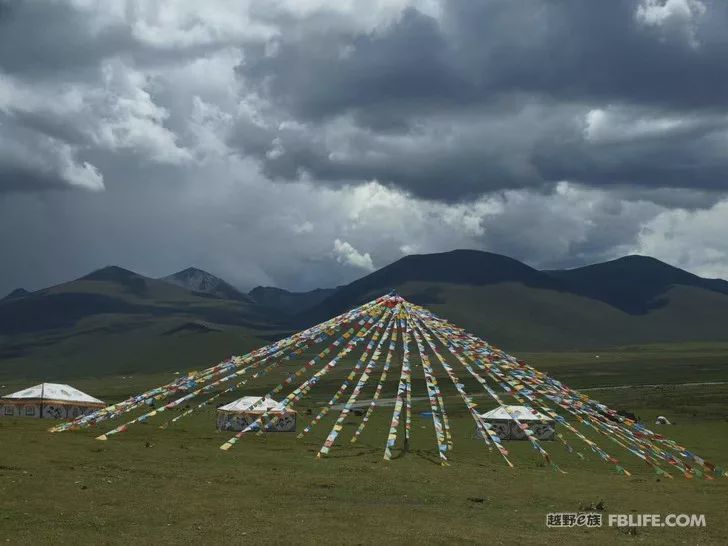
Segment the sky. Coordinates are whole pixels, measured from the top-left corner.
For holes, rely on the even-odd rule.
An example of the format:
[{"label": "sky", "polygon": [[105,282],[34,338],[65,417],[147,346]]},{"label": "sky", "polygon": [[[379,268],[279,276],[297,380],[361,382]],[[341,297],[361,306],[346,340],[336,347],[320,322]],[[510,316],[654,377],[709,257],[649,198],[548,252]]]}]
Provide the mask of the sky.
[{"label": "sky", "polygon": [[409,254],[471,248],[506,254],[539,268],[575,267],[631,254],[647,254],[706,277],[728,277],[728,2],[702,0],[336,0],[182,1],[0,0],[0,294],[21,286],[33,290],[75,278],[106,265],[119,265],[146,275],[162,276],[190,266],[203,268],[242,288],[264,285],[301,290],[344,284]]}]

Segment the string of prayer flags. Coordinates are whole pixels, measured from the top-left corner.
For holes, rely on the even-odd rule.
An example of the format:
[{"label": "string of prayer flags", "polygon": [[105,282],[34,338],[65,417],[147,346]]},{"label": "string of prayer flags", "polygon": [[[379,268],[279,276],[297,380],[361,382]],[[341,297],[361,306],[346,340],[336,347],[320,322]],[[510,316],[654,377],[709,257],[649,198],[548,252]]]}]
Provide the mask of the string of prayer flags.
[{"label": "string of prayer flags", "polygon": [[[398,384],[396,397],[385,448],[384,457],[385,460],[391,460],[392,456],[392,449],[396,446],[397,431],[399,427],[403,405],[405,400],[407,385],[410,380],[409,351],[409,330],[407,326],[406,316],[401,311],[400,316],[400,329],[402,332],[402,339],[403,353],[400,377]],[[410,439],[406,437],[407,442]]]},{"label": "string of prayer flags", "polygon": [[[98,440],[107,440],[109,436],[122,432],[126,432],[129,426],[140,422],[144,422],[150,418],[167,410],[175,408],[200,394],[205,391],[211,386],[216,386],[236,376],[247,373],[250,369],[257,368],[262,364],[273,358],[281,356],[285,350],[294,345],[291,343],[279,344],[272,344],[266,351],[256,352],[254,358],[242,359],[248,362],[258,357],[258,360],[249,365],[230,374],[225,376],[209,385],[194,390],[176,400],[158,408],[152,410],[97,437]],[[318,328],[315,327],[306,331],[304,335],[295,336],[298,340],[316,339],[319,334]],[[337,317],[330,322],[327,327],[335,326],[339,322]],[[265,372],[279,364],[281,360],[274,360],[273,364],[268,367]],[[248,380],[243,380],[239,384],[245,384]],[[348,316],[343,320],[349,320]]]},{"label": "string of prayer flags", "polygon": [[264,355],[272,354],[285,347],[297,344],[300,340],[315,336],[322,330],[343,322],[347,322],[379,305],[381,297],[360,307],[271,344],[255,350],[242,357],[234,357],[204,370],[199,372],[192,372],[185,377],[181,377],[170,383],[153,389],[85,415],[80,416],[73,420],[51,428],[49,432],[59,432],[95,426],[108,419],[112,419],[150,403],[160,401],[176,393],[188,391],[192,387],[218,375],[225,374],[231,370],[242,367]]},{"label": "string of prayer flags", "polygon": [[[338,363],[349,354],[360,341],[365,338],[375,322],[380,320],[383,313],[382,307],[367,311],[368,319],[362,319],[359,323],[361,327],[357,333],[351,338],[352,328],[332,344],[338,347],[341,343],[342,338],[349,340],[346,346],[320,370],[291,393],[281,403],[279,408],[283,410],[309,392],[314,385],[319,382],[320,378],[335,368]],[[266,412],[222,445],[219,449],[228,450],[246,433],[255,428],[262,429],[261,425],[269,416],[269,411]],[[282,390],[284,384],[289,384],[294,376],[299,376],[302,371],[316,364],[312,361],[288,378],[269,393],[268,397]],[[266,425],[274,424],[278,417],[274,416]]]},{"label": "string of prayer flags", "polygon": [[513,468],[513,465],[508,458],[508,452],[502,444],[499,437],[493,433],[488,423],[484,423],[482,419],[476,410],[477,406],[464,389],[464,385],[455,374],[454,370],[437,349],[430,335],[425,328],[416,323],[416,328],[427,342],[430,348],[445,371],[461,397],[475,422],[477,428],[483,441],[487,443],[492,442],[496,447],[508,465]]},{"label": "string of prayer flags", "polygon": [[[438,385],[433,373],[429,360],[424,350],[418,331],[416,327],[411,329],[416,346],[418,349],[424,375],[427,393],[430,404],[432,417],[438,448],[438,452],[442,464],[447,464],[447,458],[446,453],[448,449],[444,427],[445,414],[444,407],[441,408],[438,398],[440,394]],[[408,321],[408,329],[411,327]],[[439,413],[442,409],[442,414]]]},{"label": "string of prayer flags", "polygon": [[318,456],[327,454],[334,443],[339,433],[343,428],[343,424],[352,407],[374,368],[380,357],[382,347],[390,335],[396,321],[396,318],[391,318],[384,334],[378,343],[353,391],[340,413],[327,438],[319,451]]},{"label": "string of prayer flags", "polygon": [[385,325],[385,320],[390,320],[392,312],[385,313],[386,319],[384,317],[376,324],[372,338],[368,342],[366,348],[353,368],[339,388],[328,402],[311,421],[309,424],[297,438],[300,438],[307,433],[330,411],[332,407],[347,390],[359,370],[363,367],[384,329]]},{"label": "string of prayer flags", "polygon": [[377,401],[380,397],[392,363],[394,353],[396,348],[399,326],[395,326],[391,335],[387,354],[381,374],[370,403],[360,423],[351,440],[351,443],[355,443],[364,430],[369,420],[377,405]]},{"label": "string of prayer flags", "polygon": [[[584,433],[586,428],[597,437],[604,437],[649,466],[658,476],[673,478],[671,471],[688,479],[728,477],[725,468],[713,464],[678,443],[617,412],[519,360],[496,347],[392,292],[333,318],[241,356],[233,356],[206,369],[181,376],[170,382],[51,428],[52,433],[98,426],[134,411],[133,418],[97,437],[103,440],[176,409],[182,410],[158,428],[163,429],[223,396],[251,384],[288,363],[294,363],[294,372],[282,371],[287,377],[249,407],[255,418],[219,447],[226,452],[250,431],[262,434],[276,426],[282,418],[287,426],[294,405],[335,374],[335,370],[342,369],[344,380],[298,437],[308,433],[331,412],[342,397],[351,390],[316,456],[327,456],[357,405],[368,407],[350,440],[357,443],[381,400],[390,374],[397,383],[383,457],[391,461],[401,431],[406,453],[412,432],[413,387],[413,369],[421,368],[427,403],[435,434],[435,447],[442,465],[449,465],[454,444],[453,427],[444,403],[451,398],[444,395],[437,378],[445,377],[443,388],[455,387],[452,398],[464,404],[474,423],[479,438],[492,451],[494,447],[509,467],[515,467],[503,440],[524,437],[550,468],[563,473],[540,442],[539,428],[550,427],[547,439],[557,438],[569,452],[584,457],[568,440],[574,437],[620,475],[631,476],[621,462]],[[464,377],[494,401],[501,416],[494,422],[480,412],[461,375],[464,371]],[[369,402],[359,400],[378,367],[382,369]],[[292,389],[279,403],[270,403],[270,396]],[[182,405],[199,396],[205,399],[191,407]],[[520,406],[508,406],[505,397],[515,400]],[[308,352],[316,354],[298,366]],[[502,426],[506,415],[509,429]]]}]

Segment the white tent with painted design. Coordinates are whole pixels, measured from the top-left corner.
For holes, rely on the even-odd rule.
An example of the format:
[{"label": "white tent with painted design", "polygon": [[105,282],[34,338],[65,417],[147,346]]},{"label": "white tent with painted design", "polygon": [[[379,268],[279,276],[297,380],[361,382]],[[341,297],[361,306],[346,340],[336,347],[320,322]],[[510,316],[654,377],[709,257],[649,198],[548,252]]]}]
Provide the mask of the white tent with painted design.
[{"label": "white tent with painted design", "polygon": [[76,418],[90,413],[106,406],[106,403],[75,388],[65,384],[47,383],[42,383],[0,398],[0,417],[32,417],[37,418],[60,419]]},{"label": "white tent with painted design", "polygon": [[269,397],[245,396],[218,408],[217,423],[217,429],[221,431],[239,431],[243,430],[264,415],[270,415],[276,418],[275,423],[265,428],[266,432],[296,432],[296,411],[290,408],[282,407],[280,403]]},{"label": "white tent with painted design", "polygon": [[527,440],[527,434],[519,424],[524,425],[533,432],[535,437],[539,440],[553,440],[555,435],[554,420],[539,412],[520,405],[502,405],[480,415],[481,420],[499,437],[504,440]]}]

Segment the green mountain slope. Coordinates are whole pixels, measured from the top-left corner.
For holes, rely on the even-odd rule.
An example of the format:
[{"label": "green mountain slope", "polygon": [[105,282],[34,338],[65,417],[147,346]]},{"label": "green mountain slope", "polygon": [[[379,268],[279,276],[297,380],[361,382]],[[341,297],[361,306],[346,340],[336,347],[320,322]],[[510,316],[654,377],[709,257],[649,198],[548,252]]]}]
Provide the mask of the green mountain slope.
[{"label": "green mountain slope", "polygon": [[705,279],[650,257],[633,255],[607,262],[574,269],[547,272],[553,276],[567,282],[572,290],[583,295],[600,300],[629,313],[639,314],[646,313],[668,302],[663,297],[674,286],[689,286],[728,295],[728,282],[721,279]]},{"label": "green mountain slope", "polygon": [[437,301],[437,294],[442,283],[472,287],[489,285],[505,282],[515,282],[529,287],[556,290],[562,290],[566,283],[550,275],[543,273],[509,257],[485,252],[470,250],[457,250],[449,252],[434,254],[407,256],[383,268],[340,288],[320,304],[300,316],[303,322],[317,321],[336,314],[392,289],[398,289],[406,283],[418,283],[419,291],[408,294],[412,302],[426,304]]},{"label": "green mountain slope", "polygon": [[722,280],[704,279],[648,257],[631,257],[568,271],[540,271],[507,257],[479,251],[459,250],[451,252],[407,257],[338,289],[298,293],[266,288],[254,289],[246,299],[190,290],[162,280],[148,278],[118,267],[107,267],[76,280],[15,298],[0,300],[0,376],[30,375],[45,378],[86,375],[126,374],[196,368],[261,345],[273,339],[331,317],[394,289],[411,301],[424,305],[443,317],[512,352],[570,350],[656,343],[728,342],[728,283]]},{"label": "green mountain slope", "polygon": [[94,272],[79,279],[17,298],[0,301],[0,374],[36,375],[43,372],[51,376],[99,375],[175,369],[179,367],[194,367],[235,354],[240,354],[276,335],[282,326],[266,310],[248,300],[223,299],[215,295],[194,292],[161,280],[151,279],[113,265]]},{"label": "green mountain slope", "polygon": [[[568,293],[525,287],[516,283],[503,283],[495,285],[474,287],[441,284],[437,289],[437,298],[428,303],[428,308],[499,346],[515,352],[526,350],[567,350],[633,344],[645,344],[665,342],[678,343],[693,341],[728,341],[727,321],[728,297],[713,295],[692,287],[677,286],[670,289],[665,296],[666,303],[655,311],[643,314],[627,314],[603,302]],[[425,288],[433,292],[433,287],[416,284],[405,284],[398,288],[403,295],[421,293]]]},{"label": "green mountain slope", "polygon": [[120,315],[96,315],[81,320],[72,328],[11,336],[0,336],[0,377],[2,381],[11,378],[60,379],[70,377],[96,377],[110,375],[130,375],[198,369],[218,362],[232,355],[243,354],[269,341],[259,336],[261,331],[238,326],[217,325],[190,327],[191,323],[188,317],[180,316],[155,317]]},{"label": "green mountain slope", "polygon": [[506,257],[475,251],[455,251],[446,253],[407,257],[343,287],[316,307],[297,317],[301,325],[316,322],[393,289],[412,301],[426,306],[440,315],[494,343],[512,351],[527,350],[575,349],[630,344],[697,341],[728,341],[728,291],[723,292],[724,281],[701,278],[653,259],[629,257],[617,263],[609,262],[581,270],[541,272]]},{"label": "green mountain slope", "polygon": [[214,295],[194,292],[160,280],[148,278],[116,266],[110,266],[94,272],[77,280],[65,283],[18,298],[0,301],[0,332],[7,335],[73,327],[80,319],[101,314],[114,314],[155,316],[186,315],[211,321],[253,327],[257,325],[266,326],[270,323],[270,315],[252,302],[222,299]]}]

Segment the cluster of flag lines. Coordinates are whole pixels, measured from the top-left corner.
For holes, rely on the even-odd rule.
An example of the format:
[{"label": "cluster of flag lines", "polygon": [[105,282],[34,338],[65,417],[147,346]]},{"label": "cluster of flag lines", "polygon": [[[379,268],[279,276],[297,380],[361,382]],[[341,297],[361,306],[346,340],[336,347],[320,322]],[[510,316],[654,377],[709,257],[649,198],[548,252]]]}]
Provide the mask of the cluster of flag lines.
[{"label": "cluster of flag lines", "polygon": [[[650,466],[658,475],[673,478],[673,471],[687,478],[728,477],[728,472],[676,443],[554,379],[393,292],[329,320],[242,356],[235,356],[205,370],[193,372],[172,382],[49,429],[52,433],[101,425],[143,408],[142,414],[96,437],[103,441],[155,416],[184,405],[185,410],[160,425],[162,429],[289,362],[302,362],[302,356],[315,348],[324,347],[266,394],[274,398],[292,385],[297,385],[284,397],[275,411],[262,411],[256,419],[220,446],[226,452],[251,431],[261,435],[321,383],[325,376],[348,363],[348,354],[362,352],[340,386],[298,435],[298,439],[310,433],[333,409],[340,411],[317,456],[327,456],[338,439],[362,392],[376,379],[371,400],[350,441],[357,442],[377,407],[387,380],[398,373],[397,388],[383,456],[389,461],[400,437],[406,450],[412,431],[412,376],[419,367],[426,391],[440,463],[447,466],[453,446],[453,435],[438,378],[451,383],[473,420],[480,440],[500,455],[508,466],[513,467],[508,450],[490,423],[482,418],[459,373],[506,411],[545,463],[556,471],[563,472],[527,424],[511,413],[503,396],[510,397],[536,415],[547,415],[556,425],[556,437],[566,450],[584,459],[581,449],[590,451],[621,474],[631,475],[621,462],[582,432],[586,429],[612,442]],[[199,396],[202,400],[191,406],[187,403]]]}]

